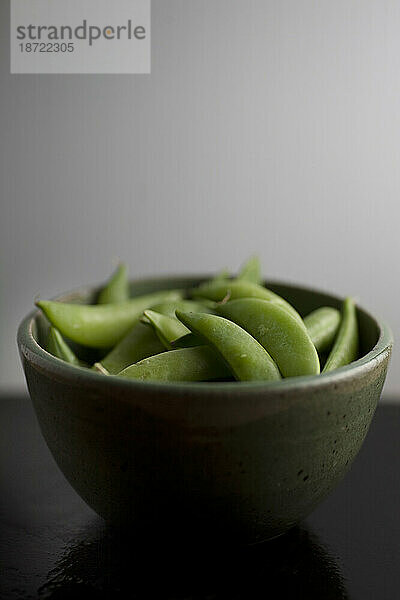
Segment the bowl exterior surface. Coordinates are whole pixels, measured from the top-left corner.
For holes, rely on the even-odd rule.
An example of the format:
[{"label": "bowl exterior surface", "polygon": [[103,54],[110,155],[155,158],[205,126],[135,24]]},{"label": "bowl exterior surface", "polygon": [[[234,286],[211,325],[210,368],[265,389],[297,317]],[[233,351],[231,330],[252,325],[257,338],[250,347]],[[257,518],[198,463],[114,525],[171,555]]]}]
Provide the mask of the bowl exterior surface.
[{"label": "bowl exterior surface", "polygon": [[45,358],[20,336],[20,351],[30,394],[43,435],[59,467],[79,495],[100,515],[110,522],[131,526],[140,534],[151,536],[182,532],[244,543],[254,543],[280,535],[306,517],[330,492],[347,471],[364,441],[384,384],[391,348],[390,343],[376,356],[350,373],[338,371],[337,377],[322,377],[317,384],[310,385],[307,378],[299,378],[289,386],[196,385],[149,385],[91,373],[90,377],[80,368],[58,369],[58,364],[48,366]]}]

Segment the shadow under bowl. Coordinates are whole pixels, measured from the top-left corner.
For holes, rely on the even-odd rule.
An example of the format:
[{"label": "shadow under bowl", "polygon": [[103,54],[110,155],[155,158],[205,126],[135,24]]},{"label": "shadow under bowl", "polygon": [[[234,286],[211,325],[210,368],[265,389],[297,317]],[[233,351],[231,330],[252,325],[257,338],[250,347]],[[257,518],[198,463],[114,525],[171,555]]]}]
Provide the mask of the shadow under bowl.
[{"label": "shadow under bowl", "polygon": [[[18,331],[18,344],[30,394],[43,435],[59,467],[78,494],[100,515],[109,522],[131,528],[139,536],[157,538],[168,535],[243,543],[255,543],[278,536],[300,522],[332,491],[351,465],[365,438],[383,387],[392,347],[392,336],[386,325],[361,308],[357,308],[362,358],[347,366],[327,374],[286,379],[278,382],[152,383],[105,376],[85,368],[72,366],[50,355],[43,347],[48,326],[41,312],[36,310],[24,319]],[[304,315],[321,306],[340,307],[342,300],[336,296],[294,285],[268,282],[268,287],[284,297]],[[189,288],[206,277],[165,277],[132,281],[132,295],[173,288]],[[92,302],[97,291],[93,286],[58,297],[61,301]],[[76,348],[83,358],[83,348]]]}]

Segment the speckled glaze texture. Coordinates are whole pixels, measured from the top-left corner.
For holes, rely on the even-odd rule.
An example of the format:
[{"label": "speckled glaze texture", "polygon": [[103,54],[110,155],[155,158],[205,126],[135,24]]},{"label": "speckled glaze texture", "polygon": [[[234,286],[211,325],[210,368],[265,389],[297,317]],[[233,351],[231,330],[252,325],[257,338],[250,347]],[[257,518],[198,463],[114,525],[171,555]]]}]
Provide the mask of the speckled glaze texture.
[{"label": "speckled glaze texture", "polygon": [[[99,514],[109,521],[132,527],[136,533],[154,537],[181,532],[194,538],[198,536],[253,544],[280,535],[307,516],[325,498],[347,471],[364,441],[384,384],[392,343],[391,335],[387,328],[363,310],[358,311],[363,357],[351,365],[326,375],[288,379],[274,383],[153,384],[109,377],[65,364],[49,355],[40,347],[46,325],[38,311],[26,318],[19,329],[19,346],[29,390],[44,437],[60,468],[80,496]],[[279,284],[269,286],[288,299],[303,315],[321,305],[340,306],[340,299],[312,290]],[[132,288],[138,294],[159,288],[189,286],[194,279],[171,278],[136,282]],[[90,300],[94,291],[72,294],[78,300]]]}]

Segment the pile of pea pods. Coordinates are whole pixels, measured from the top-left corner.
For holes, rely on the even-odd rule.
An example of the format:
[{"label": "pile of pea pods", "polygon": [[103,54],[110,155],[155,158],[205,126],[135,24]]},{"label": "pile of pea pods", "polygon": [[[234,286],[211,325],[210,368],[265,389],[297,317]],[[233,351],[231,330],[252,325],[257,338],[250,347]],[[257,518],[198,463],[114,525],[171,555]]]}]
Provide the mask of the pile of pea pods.
[{"label": "pile of pea pods", "polygon": [[[302,319],[294,307],[280,296],[263,286],[259,258],[251,257],[234,277],[224,270],[213,278],[190,290],[163,290],[149,294],[130,298],[127,268],[122,263],[99,293],[96,304],[87,305],[50,301],[38,301],[37,305],[51,324],[46,349],[52,355],[73,365],[90,368],[108,376],[117,376],[138,380],[169,381],[275,381],[283,378],[317,374],[334,370],[357,359],[358,353],[358,328],[355,303],[351,298],[345,298],[341,311],[331,307],[320,307]],[[93,364],[84,363],[71,348],[75,346],[96,349],[99,359]]]}]

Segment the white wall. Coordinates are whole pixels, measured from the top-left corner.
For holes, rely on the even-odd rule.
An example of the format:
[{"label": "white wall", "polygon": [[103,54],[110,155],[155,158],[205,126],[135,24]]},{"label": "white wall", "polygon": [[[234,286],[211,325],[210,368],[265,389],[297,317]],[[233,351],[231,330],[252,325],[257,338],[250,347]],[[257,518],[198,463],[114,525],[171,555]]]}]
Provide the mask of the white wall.
[{"label": "white wall", "polygon": [[[400,324],[399,298],[400,102],[400,2],[377,0],[272,0],[152,0],[152,74],[148,76],[108,75],[9,75],[8,2],[2,1],[0,9],[0,295],[0,384],[4,389],[24,386],[14,339],[18,322],[31,307],[36,294],[47,297],[89,281],[99,281],[108,275],[117,256],[128,261],[133,275],[214,270],[226,265],[235,268],[250,253],[258,252],[263,259],[266,276],[300,282],[359,297],[363,304],[386,318],[396,334]],[[400,392],[400,358],[395,354],[386,391]]]}]

